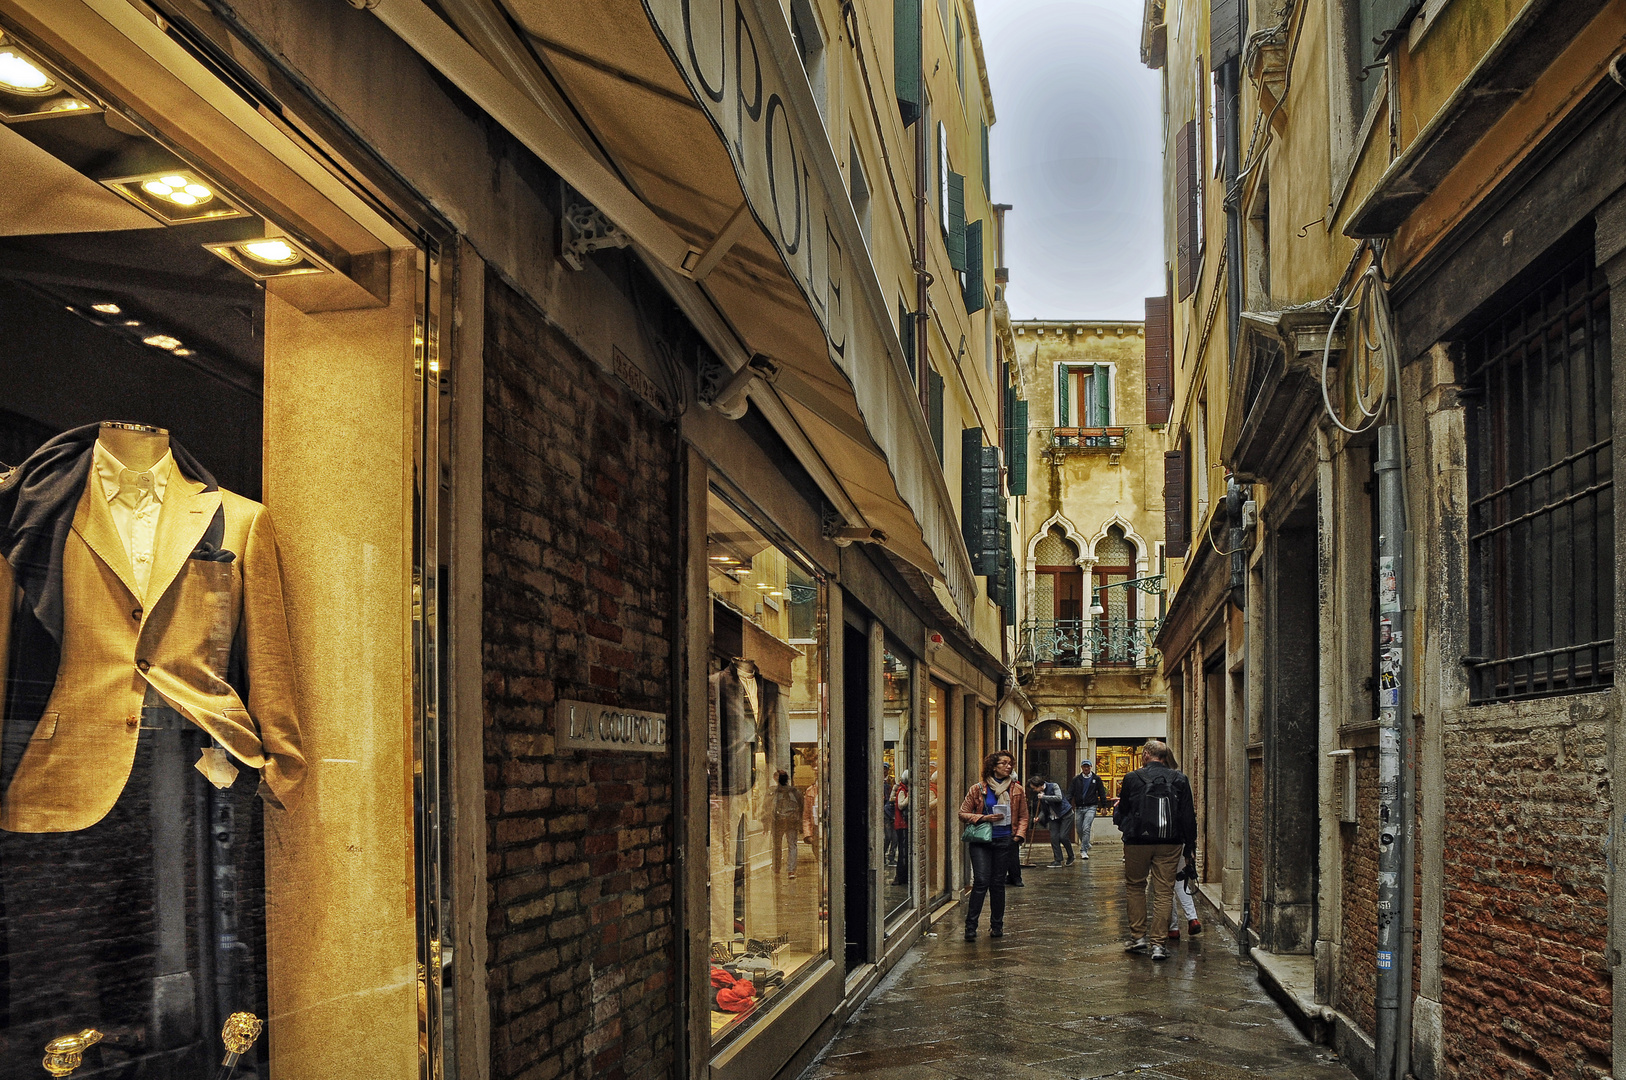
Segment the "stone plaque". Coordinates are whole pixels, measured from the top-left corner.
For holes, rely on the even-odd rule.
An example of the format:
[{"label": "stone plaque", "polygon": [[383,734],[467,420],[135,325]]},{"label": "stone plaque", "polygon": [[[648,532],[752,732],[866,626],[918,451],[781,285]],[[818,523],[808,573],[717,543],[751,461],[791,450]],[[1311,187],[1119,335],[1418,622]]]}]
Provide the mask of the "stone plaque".
[{"label": "stone plaque", "polygon": [[562,700],[555,705],[555,732],[557,749],[612,750],[651,753],[664,753],[668,748],[666,715],[586,702]]}]

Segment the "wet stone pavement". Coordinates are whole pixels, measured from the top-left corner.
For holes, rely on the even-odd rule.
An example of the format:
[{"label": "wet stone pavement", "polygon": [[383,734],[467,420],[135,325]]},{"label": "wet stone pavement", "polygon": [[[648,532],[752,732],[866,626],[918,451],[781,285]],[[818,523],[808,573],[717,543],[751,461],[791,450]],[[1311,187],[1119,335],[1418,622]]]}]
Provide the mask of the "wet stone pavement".
[{"label": "wet stone pavement", "polygon": [[[1184,934],[1166,963],[1123,953],[1127,937],[1121,843],[1098,830],[1091,859],[1058,870],[1029,865],[1024,872],[1025,888],[1009,890],[1003,940],[988,939],[986,909],[976,943],[963,941],[963,905],[937,924],[938,937],[923,939],[883,983],[801,1080],[948,1080],[1073,1080],[1124,1076],[1158,1080],[1244,1080],[1352,1080],[1329,1048],[1308,1043],[1258,983],[1253,965],[1238,959],[1234,937],[1211,923],[1196,939]],[[1029,855],[1033,863],[1049,862],[1048,845],[1041,844]]]}]

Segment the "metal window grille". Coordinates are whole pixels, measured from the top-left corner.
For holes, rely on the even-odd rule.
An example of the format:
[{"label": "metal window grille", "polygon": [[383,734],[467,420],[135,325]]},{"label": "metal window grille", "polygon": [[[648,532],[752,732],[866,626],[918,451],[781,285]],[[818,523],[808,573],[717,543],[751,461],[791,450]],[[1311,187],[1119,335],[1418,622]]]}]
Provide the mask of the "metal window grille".
[{"label": "metal window grille", "polygon": [[1580,692],[1610,686],[1614,659],[1614,577],[1611,373],[1608,288],[1588,249],[1527,294],[1503,306],[1491,323],[1466,342],[1464,396],[1468,406],[1471,655],[1463,660],[1470,673],[1470,700],[1477,703]]}]

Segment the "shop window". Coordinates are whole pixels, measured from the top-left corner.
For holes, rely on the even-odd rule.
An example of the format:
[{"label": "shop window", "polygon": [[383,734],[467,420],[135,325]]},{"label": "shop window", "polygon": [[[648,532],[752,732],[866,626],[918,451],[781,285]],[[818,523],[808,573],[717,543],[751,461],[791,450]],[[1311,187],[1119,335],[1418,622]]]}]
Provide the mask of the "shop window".
[{"label": "shop window", "polygon": [[883,827],[886,860],[884,906],[888,922],[913,906],[912,871],[914,862],[911,824],[916,820],[913,771],[914,689],[911,664],[901,648],[888,638],[883,655]]},{"label": "shop window", "polygon": [[948,807],[941,790],[943,779],[940,768],[946,757],[947,710],[950,692],[948,687],[934,679],[928,682],[926,819],[928,856],[927,875],[929,895],[935,898],[947,893],[945,839],[948,834],[948,822],[945,817]]},{"label": "shop window", "polygon": [[[322,230],[272,216],[292,174],[265,166],[246,184],[236,144],[223,138],[207,165],[187,159],[175,134],[206,125],[204,94],[181,116],[80,93],[84,55],[37,54],[7,36],[8,77],[37,75],[75,106],[0,127],[0,170],[13,186],[0,252],[0,388],[0,1039],[0,1076],[40,1076],[48,1045],[87,1031],[80,1076],[213,1076],[230,1050],[236,1076],[331,1075],[323,1032],[404,1030],[406,1038],[368,1048],[381,1071],[440,1073],[440,982],[453,961],[438,845],[444,789],[433,717],[442,715],[437,484],[416,492],[404,477],[441,474],[445,354],[438,348],[438,264],[409,246],[344,253],[300,239]],[[142,53],[142,80],[125,92],[178,102],[174,73]],[[135,47],[112,30],[81,47],[106,71],[128,62]],[[300,180],[300,211],[337,223],[349,211],[323,202]],[[379,267],[375,294],[333,268]]]},{"label": "shop window", "polygon": [[1610,686],[1613,672],[1615,559],[1612,459],[1610,302],[1606,276],[1594,266],[1591,243],[1562,243],[1569,261],[1496,307],[1492,321],[1466,341],[1463,358],[1464,394],[1468,407],[1471,656],[1467,657],[1472,702],[1485,702],[1591,690]]},{"label": "shop window", "polygon": [[828,742],[825,701],[825,585],[799,551],[777,543],[729,500],[713,490],[708,503],[707,551],[711,628],[707,756],[712,997],[711,1029],[714,1043],[736,1035],[829,952],[825,758]]}]

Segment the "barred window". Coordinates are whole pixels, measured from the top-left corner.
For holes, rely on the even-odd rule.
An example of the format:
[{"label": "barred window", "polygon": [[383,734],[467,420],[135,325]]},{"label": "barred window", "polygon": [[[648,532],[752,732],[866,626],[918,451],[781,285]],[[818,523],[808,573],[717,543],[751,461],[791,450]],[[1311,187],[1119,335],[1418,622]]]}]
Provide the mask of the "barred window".
[{"label": "barred window", "polygon": [[1464,396],[1468,411],[1471,656],[1464,659],[1470,674],[1470,699],[1477,703],[1579,692],[1608,686],[1612,682],[1614,555],[1609,297],[1606,278],[1594,265],[1590,242],[1585,249],[1526,292],[1497,305],[1492,321],[1466,342]]}]

